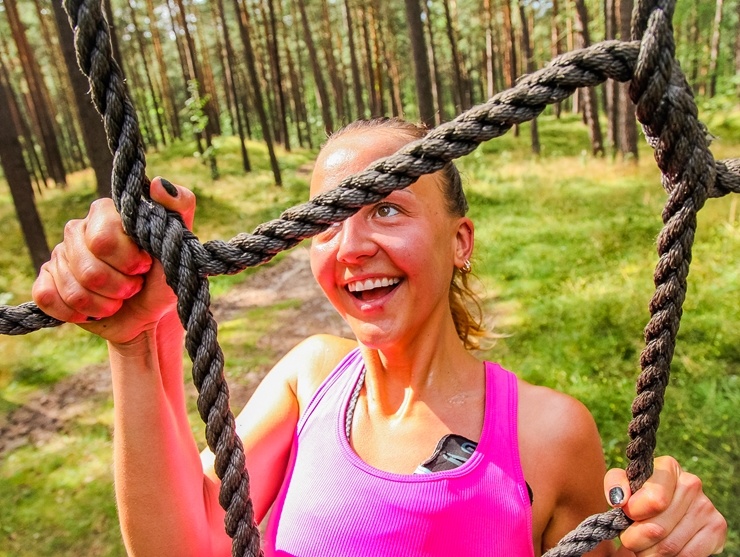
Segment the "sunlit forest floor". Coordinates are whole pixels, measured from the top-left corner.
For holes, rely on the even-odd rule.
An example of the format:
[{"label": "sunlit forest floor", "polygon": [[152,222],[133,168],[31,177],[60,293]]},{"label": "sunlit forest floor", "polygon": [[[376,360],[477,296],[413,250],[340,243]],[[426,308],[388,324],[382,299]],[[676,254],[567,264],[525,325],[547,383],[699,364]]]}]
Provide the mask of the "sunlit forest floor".
[{"label": "sunlit forest floor", "polygon": [[[529,128],[488,143],[460,163],[476,227],[477,243],[473,265],[486,313],[496,331],[505,335],[482,355],[518,372],[524,379],[565,391],[585,402],[597,419],[609,465],[623,466],[630,409],[656,259],[654,240],[661,226],[660,213],[665,197],[650,151],[644,145],[638,165],[589,157],[586,129],[571,115],[558,122],[549,116],[540,120],[543,154],[538,160],[529,154]],[[70,325],[22,337],[0,338],[0,529],[0,556],[123,556],[113,496],[111,465],[112,408],[107,382],[105,345]],[[709,201],[700,216],[689,289],[659,436],[659,452],[674,454],[686,469],[701,475],[707,492],[730,522],[731,536],[724,555],[740,556],[740,482],[737,478],[740,449],[740,213],[737,197]],[[295,254],[279,256],[273,264],[235,276],[213,278],[212,285],[235,407],[241,406],[261,377],[294,337],[324,330],[342,331],[313,288],[300,247]],[[314,152],[279,153],[286,186],[274,188],[265,151],[256,142],[248,145],[256,172],[242,175],[236,141],[220,140],[217,159],[223,177],[214,183],[190,145],[180,144],[149,156],[149,176],[161,175],[197,190],[199,205],[195,230],[202,240],[227,239],[277,215],[284,208],[305,200]],[[32,275],[6,186],[0,183],[0,226],[4,233],[0,258],[0,300],[14,305],[29,299]],[[38,202],[51,244],[59,240],[66,220],[83,217],[93,197],[92,176],[84,172],[74,177],[66,191],[48,190]],[[716,137],[712,150],[717,158],[740,156],[740,114],[718,113],[706,122]],[[203,440],[203,429],[190,399],[192,425],[197,438]],[[292,336],[278,334],[290,323]]]}]

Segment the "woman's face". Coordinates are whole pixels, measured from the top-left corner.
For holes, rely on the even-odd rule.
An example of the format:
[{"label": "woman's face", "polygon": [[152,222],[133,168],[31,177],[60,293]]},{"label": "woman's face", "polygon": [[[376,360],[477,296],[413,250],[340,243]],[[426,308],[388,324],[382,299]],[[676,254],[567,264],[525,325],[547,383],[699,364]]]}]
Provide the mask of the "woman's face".
[{"label": "woman's face", "polygon": [[[395,343],[411,342],[415,336],[449,318],[449,288],[454,268],[461,267],[472,251],[473,227],[469,218],[450,215],[447,208],[438,175],[426,175],[409,187],[392,193],[382,201],[363,208],[356,214],[313,238],[311,250],[311,265],[313,273],[329,300],[348,323],[361,343],[371,348],[381,349]],[[365,169],[371,163],[394,152],[410,140],[399,131],[380,128],[350,132],[330,142],[318,156],[311,182],[311,197],[334,188],[347,176]]]}]

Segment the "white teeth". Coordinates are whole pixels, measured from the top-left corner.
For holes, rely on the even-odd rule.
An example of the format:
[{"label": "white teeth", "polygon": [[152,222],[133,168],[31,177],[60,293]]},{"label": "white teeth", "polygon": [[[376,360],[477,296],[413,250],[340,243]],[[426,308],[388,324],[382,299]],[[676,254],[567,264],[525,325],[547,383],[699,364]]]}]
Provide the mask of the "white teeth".
[{"label": "white teeth", "polygon": [[359,281],[350,283],[346,286],[350,292],[358,292],[370,290],[377,288],[391,286],[400,283],[400,278],[377,278],[375,279],[368,279],[364,281]]}]

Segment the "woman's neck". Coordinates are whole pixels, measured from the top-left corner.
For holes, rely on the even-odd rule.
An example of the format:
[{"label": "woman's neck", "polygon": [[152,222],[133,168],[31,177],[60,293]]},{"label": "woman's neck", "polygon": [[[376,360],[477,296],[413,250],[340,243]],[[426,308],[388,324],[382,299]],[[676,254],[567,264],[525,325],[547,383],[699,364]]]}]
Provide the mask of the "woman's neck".
[{"label": "woman's neck", "polygon": [[418,400],[429,404],[445,401],[478,388],[481,375],[481,363],[464,348],[453,327],[443,327],[444,333],[434,336],[416,335],[411,342],[373,349],[359,344],[366,367],[365,387],[367,399],[381,414],[403,416]]}]

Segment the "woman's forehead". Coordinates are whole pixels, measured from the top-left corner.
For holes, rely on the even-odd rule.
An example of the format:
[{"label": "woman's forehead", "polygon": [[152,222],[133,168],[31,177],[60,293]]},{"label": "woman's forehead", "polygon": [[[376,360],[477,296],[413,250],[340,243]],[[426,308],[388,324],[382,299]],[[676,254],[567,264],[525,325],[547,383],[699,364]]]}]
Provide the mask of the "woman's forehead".
[{"label": "woman's forehead", "polygon": [[380,129],[359,130],[348,133],[330,141],[318,155],[311,181],[311,196],[334,188],[345,178],[352,174],[360,172],[376,161],[392,154],[412,140],[408,135],[402,134],[395,130]]}]

